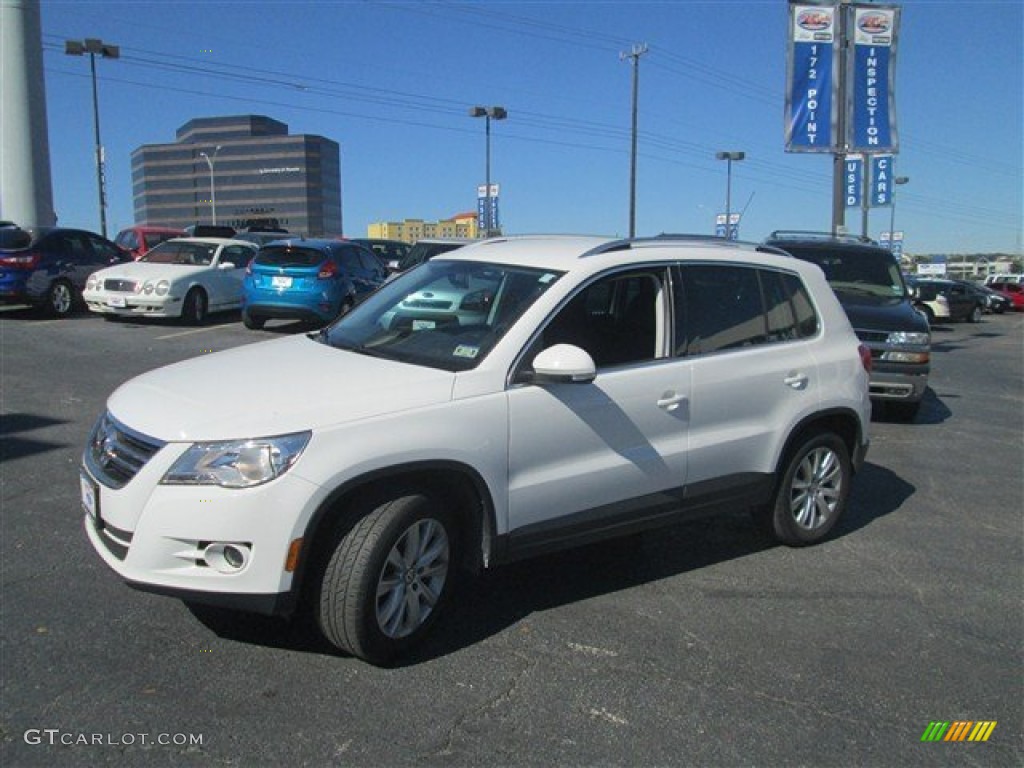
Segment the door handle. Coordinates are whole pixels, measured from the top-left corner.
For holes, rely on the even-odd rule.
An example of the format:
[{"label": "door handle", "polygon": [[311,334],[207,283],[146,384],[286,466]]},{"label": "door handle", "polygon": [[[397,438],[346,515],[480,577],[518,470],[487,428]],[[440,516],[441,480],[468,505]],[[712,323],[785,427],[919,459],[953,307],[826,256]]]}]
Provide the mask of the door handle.
[{"label": "door handle", "polygon": [[793,372],[783,379],[785,384],[790,387],[797,390],[804,389],[807,385],[809,379],[806,374]]},{"label": "door handle", "polygon": [[687,399],[685,395],[676,393],[669,391],[664,394],[657,402],[657,406],[665,410],[670,412],[675,410]]}]

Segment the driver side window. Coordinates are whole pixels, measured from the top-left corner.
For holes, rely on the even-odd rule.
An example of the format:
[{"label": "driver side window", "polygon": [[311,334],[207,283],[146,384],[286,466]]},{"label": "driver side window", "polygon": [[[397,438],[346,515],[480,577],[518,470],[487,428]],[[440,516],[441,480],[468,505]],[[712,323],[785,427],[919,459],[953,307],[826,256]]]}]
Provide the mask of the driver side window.
[{"label": "driver side window", "polygon": [[591,283],[564,305],[544,329],[538,351],[559,344],[571,344],[585,350],[593,359],[598,369],[653,360],[664,356],[664,318],[667,294],[664,269],[652,269],[611,275]]}]

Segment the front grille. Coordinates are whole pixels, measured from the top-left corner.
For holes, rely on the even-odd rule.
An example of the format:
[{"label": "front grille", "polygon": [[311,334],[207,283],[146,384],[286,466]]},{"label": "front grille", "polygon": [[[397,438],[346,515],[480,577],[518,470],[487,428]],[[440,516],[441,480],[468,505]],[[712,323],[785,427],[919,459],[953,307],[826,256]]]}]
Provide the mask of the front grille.
[{"label": "front grille", "polygon": [[120,279],[105,279],[103,285],[104,289],[108,291],[134,293],[136,289],[136,284],[134,280]]},{"label": "front grille", "polygon": [[889,334],[887,331],[875,331],[860,329],[856,329],[855,332],[859,339],[864,342],[886,342],[888,338]]},{"label": "front grille", "polygon": [[95,478],[108,487],[115,489],[122,488],[137,474],[153,455],[163,447],[164,443],[131,430],[119,422],[107,412],[98,420],[90,437],[85,453],[85,463]]}]

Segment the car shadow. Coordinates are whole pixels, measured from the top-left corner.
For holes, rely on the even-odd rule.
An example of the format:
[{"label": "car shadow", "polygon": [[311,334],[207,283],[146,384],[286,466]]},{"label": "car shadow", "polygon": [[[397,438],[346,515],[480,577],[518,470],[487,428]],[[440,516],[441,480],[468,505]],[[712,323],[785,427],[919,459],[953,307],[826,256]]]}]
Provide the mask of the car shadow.
[{"label": "car shadow", "polygon": [[67,447],[67,444],[26,437],[24,433],[68,423],[67,421],[34,414],[20,413],[0,414],[0,463]]},{"label": "car shadow", "polygon": [[[464,574],[455,584],[451,603],[435,628],[421,645],[392,665],[397,668],[416,665],[452,654],[506,631],[533,614],[693,572],[703,568],[760,553],[776,547],[743,510],[516,562],[474,577]],[[243,643],[323,655],[345,656],[322,638],[307,610],[290,620],[240,613],[220,608],[187,604],[194,616],[219,637]],[[915,488],[887,468],[868,463],[856,477],[846,514],[832,534],[833,539],[848,536],[895,511],[915,492]]]},{"label": "car shadow", "polygon": [[953,414],[952,410],[945,404],[945,399],[955,399],[960,396],[947,394],[940,397],[931,387],[928,386],[922,399],[920,408],[913,422],[905,421],[898,415],[888,410],[885,403],[873,403],[871,422],[900,424],[908,428],[941,424],[948,420]]}]

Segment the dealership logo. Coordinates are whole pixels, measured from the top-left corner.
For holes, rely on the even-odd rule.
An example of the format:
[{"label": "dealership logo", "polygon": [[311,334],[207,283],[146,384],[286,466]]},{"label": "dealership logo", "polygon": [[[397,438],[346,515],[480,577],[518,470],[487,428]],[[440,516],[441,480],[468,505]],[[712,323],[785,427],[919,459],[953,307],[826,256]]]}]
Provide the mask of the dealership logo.
[{"label": "dealership logo", "polygon": [[860,31],[866,34],[873,35],[883,34],[889,31],[891,26],[890,18],[887,14],[877,13],[869,13],[861,15],[858,21],[858,27]]},{"label": "dealership logo", "polygon": [[920,738],[921,742],[962,742],[966,741],[975,742],[987,741],[997,725],[997,721],[931,721]]},{"label": "dealership logo", "polygon": [[832,14],[830,13],[817,10],[809,10],[800,13],[797,19],[797,23],[800,28],[809,31],[820,31],[829,29],[832,24]]}]

